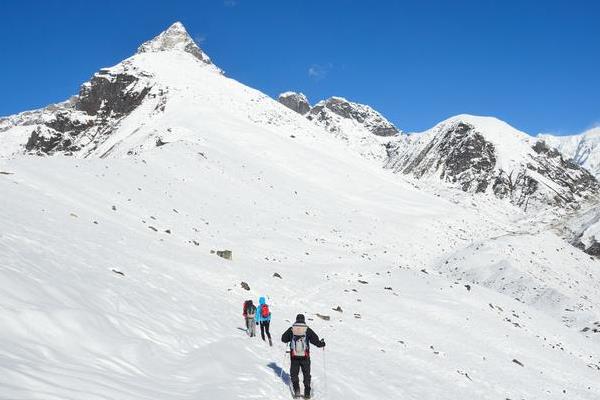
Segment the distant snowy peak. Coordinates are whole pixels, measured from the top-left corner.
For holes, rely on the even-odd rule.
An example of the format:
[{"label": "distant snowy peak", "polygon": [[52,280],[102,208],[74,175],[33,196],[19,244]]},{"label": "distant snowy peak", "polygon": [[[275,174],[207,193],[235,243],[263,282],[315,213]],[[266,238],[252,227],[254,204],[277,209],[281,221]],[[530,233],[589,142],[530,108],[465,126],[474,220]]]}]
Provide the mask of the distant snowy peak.
[{"label": "distant snowy peak", "polygon": [[369,106],[349,101],[341,97],[332,97],[316,104],[309,112],[307,118],[325,126],[331,130],[335,130],[338,125],[339,118],[352,120],[364,127],[374,135],[385,137],[398,135],[402,132],[378,112]]},{"label": "distant snowy peak", "polygon": [[190,36],[181,22],[175,22],[174,24],[154,38],[144,43],[138,48],[137,53],[172,51],[183,51],[191,54],[196,58],[206,64],[212,66],[216,71],[223,73],[220,69],[213,64],[209,56],[203,52]]},{"label": "distant snowy peak", "polygon": [[579,208],[581,201],[597,197],[599,186],[597,181],[588,171],[569,161],[565,160],[559,152],[517,130],[506,123],[495,118],[460,115],[442,122],[426,132],[413,135],[408,143],[391,143],[388,147],[388,167],[399,173],[409,174],[419,179],[440,179],[467,192],[480,193],[489,193],[501,199],[505,198],[524,209],[551,206]]},{"label": "distant snowy peak", "polygon": [[[20,153],[43,155],[51,155],[56,153],[77,154],[84,157],[93,154],[103,157],[109,153],[110,149],[103,149],[103,144],[107,142],[111,135],[122,127],[122,122],[144,103],[145,121],[165,110],[170,83],[164,78],[175,75],[168,71],[201,70],[213,76],[213,71],[221,72],[196,45],[180,23],[176,23],[155,38],[143,44],[135,55],[109,68],[103,68],[96,72],[89,81],[82,84],[79,93],[66,101],[37,110],[29,111],[0,119],[0,135],[3,145],[0,149],[0,156],[9,156]],[[157,76],[157,71],[163,71],[162,75]]]},{"label": "distant snowy peak", "polygon": [[596,127],[578,135],[562,136],[558,136],[547,134],[542,134],[538,135],[539,139],[545,141],[549,145],[556,148],[568,158],[587,169],[598,178],[600,178],[600,127]]},{"label": "distant snowy peak", "polygon": [[309,102],[306,96],[302,93],[290,92],[281,93],[278,97],[278,101],[290,109],[302,115],[306,114],[310,111],[311,107]]}]

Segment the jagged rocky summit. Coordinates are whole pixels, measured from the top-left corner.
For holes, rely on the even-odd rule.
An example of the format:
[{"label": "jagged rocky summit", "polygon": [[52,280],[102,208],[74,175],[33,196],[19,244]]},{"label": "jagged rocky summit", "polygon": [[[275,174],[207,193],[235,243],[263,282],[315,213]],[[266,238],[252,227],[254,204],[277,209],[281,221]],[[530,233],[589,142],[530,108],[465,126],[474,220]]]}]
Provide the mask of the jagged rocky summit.
[{"label": "jagged rocky summit", "polygon": [[305,95],[301,93],[291,92],[286,92],[279,95],[278,101],[299,114],[304,115],[310,120],[332,132],[337,133],[342,132],[350,121],[368,131],[372,134],[378,136],[386,137],[399,135],[402,132],[397,128],[381,114],[369,106],[350,101],[341,97],[333,97],[319,102],[313,107],[311,107]]},{"label": "jagged rocky summit", "polygon": [[202,51],[190,36],[181,22],[176,22],[163,32],[156,37],[142,44],[137,51],[138,53],[172,51],[183,51],[191,54],[200,61],[211,66],[220,72],[222,72],[219,68],[214,65],[208,55]]},{"label": "jagged rocky summit", "polygon": [[406,141],[406,136],[381,114],[369,106],[350,101],[341,97],[333,97],[320,101],[312,107],[303,93],[285,92],[278,96],[278,101],[292,110],[304,116],[310,121],[344,142],[362,156],[383,163],[386,157],[385,147],[391,141]]},{"label": "jagged rocky summit", "polygon": [[4,140],[3,155],[23,152],[41,155],[49,155],[59,152],[69,155],[78,152],[84,156],[92,153],[115,131],[122,119],[132,113],[146,99],[153,99],[154,111],[159,111],[165,107],[167,87],[163,87],[155,81],[152,73],[143,69],[136,61],[146,53],[183,53],[192,55],[200,64],[217,73],[223,73],[194,42],[180,22],[176,22],[153,39],[142,44],[134,56],[110,68],[103,68],[88,81],[81,86],[79,94],[62,103],[54,104],[42,109],[22,113],[0,119],[0,135]]},{"label": "jagged rocky summit", "polygon": [[[333,136],[365,158],[373,160],[394,172],[443,183],[470,193],[487,194],[506,200],[528,211],[548,206],[575,209],[598,196],[598,182],[581,164],[588,165],[594,158],[594,134],[567,140],[562,148],[571,155],[566,157],[551,146],[556,146],[551,137],[535,139],[497,119],[464,115],[451,118],[423,133],[407,135],[370,106],[350,101],[341,97],[331,97],[312,106],[304,94],[293,92],[282,93],[277,101],[298,114],[291,113],[265,95],[222,76],[222,72],[194,42],[181,23],[175,23],[165,31],[140,46],[136,54],[113,67],[102,69],[81,86],[79,94],[62,103],[0,119],[1,156],[24,153],[40,155],[64,154],[68,155],[105,157],[119,149],[118,154],[137,154],[144,149],[165,143],[163,135],[188,135],[184,127],[177,134],[171,129],[184,118],[197,118],[200,112],[228,123],[239,118],[268,127],[285,125],[288,132]],[[165,107],[171,110],[166,122],[164,116]],[[202,99],[197,106],[191,106],[196,100]],[[213,107],[216,102],[227,107]]]}]

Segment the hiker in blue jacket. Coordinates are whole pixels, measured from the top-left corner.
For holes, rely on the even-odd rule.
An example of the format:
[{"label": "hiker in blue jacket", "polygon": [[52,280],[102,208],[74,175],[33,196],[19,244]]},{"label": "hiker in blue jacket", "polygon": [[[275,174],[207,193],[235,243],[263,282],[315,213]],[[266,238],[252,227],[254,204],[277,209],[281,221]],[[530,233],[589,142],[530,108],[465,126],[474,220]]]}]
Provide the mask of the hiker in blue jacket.
[{"label": "hiker in blue jacket", "polygon": [[270,332],[269,330],[271,318],[271,313],[268,304],[266,304],[265,297],[259,297],[259,305],[256,311],[255,316],[256,325],[260,325],[261,335],[263,341],[265,341],[265,333],[268,338],[269,344],[272,347],[272,342]]}]

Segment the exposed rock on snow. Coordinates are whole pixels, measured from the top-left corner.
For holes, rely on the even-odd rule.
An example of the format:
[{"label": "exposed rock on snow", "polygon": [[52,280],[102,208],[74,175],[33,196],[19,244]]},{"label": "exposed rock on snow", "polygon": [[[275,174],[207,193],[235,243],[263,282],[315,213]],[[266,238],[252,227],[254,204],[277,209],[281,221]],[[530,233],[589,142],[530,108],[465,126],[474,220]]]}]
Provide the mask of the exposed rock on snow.
[{"label": "exposed rock on snow", "polygon": [[[136,55],[110,68],[105,68],[96,73],[89,82],[83,84],[78,95],[66,102],[55,104],[39,110],[30,111],[0,119],[0,133],[4,139],[15,136],[11,146],[7,146],[1,150],[0,154],[8,155],[25,151],[39,155],[49,155],[59,152],[67,154],[78,153],[85,156],[95,152],[119,126],[123,119],[129,115],[148,99],[149,114],[163,112],[166,104],[168,88],[158,83],[153,73],[145,69],[138,59],[143,58],[145,53],[188,53],[212,71],[221,72],[192,40],[181,23],[176,23],[156,37],[140,46]],[[111,152],[110,146],[98,155],[105,156]],[[161,138],[157,138],[154,143],[160,143]]]},{"label": "exposed rock on snow", "polygon": [[338,139],[344,142],[355,151],[367,159],[373,159],[383,163],[386,155],[385,147],[390,141],[399,142],[406,140],[405,136],[390,122],[379,113],[367,105],[352,102],[340,97],[334,97],[321,101],[311,108],[305,96],[301,93],[285,92],[279,96],[278,101],[287,107],[302,115],[331,134]]},{"label": "exposed rock on snow", "polygon": [[310,111],[311,107],[309,101],[303,93],[290,92],[286,92],[279,95],[278,101],[282,104],[294,111],[302,115],[306,114]]},{"label": "exposed rock on snow", "polygon": [[559,136],[544,134],[538,135],[538,138],[546,142],[551,146],[557,148],[566,158],[587,169],[598,178],[600,178],[600,127],[596,127],[578,135],[564,136]]},{"label": "exposed rock on snow", "polygon": [[494,118],[462,115],[444,121],[429,131],[411,136],[408,143],[391,143],[387,146],[388,158],[386,166],[396,172],[412,175],[419,179],[438,179],[456,186],[466,192],[479,193],[489,193],[501,199],[507,198],[514,204],[525,209],[552,206],[575,209],[580,207],[581,202],[590,200],[598,195],[599,184],[588,171],[571,162],[565,160],[560,153],[535,140],[505,123]]},{"label": "exposed rock on snow", "polygon": [[227,260],[232,260],[232,251],[228,250],[223,250],[219,251],[220,250],[216,251],[216,255]]},{"label": "exposed rock on snow", "polygon": [[341,97],[332,97],[316,104],[310,111],[307,118],[335,133],[343,133],[344,129],[344,120],[353,121],[356,125],[364,128],[374,135],[384,137],[400,135],[401,131],[379,113],[369,106],[357,103],[351,102]]},{"label": "exposed rock on snow", "polygon": [[182,51],[189,53],[199,60],[215,69],[216,71],[221,72],[221,70],[213,64],[209,56],[200,49],[199,47],[189,35],[181,22],[176,22],[163,32],[156,37],[142,44],[138,49],[138,53],[173,51],[173,50]]},{"label": "exposed rock on snow", "polygon": [[327,321],[328,321],[332,318],[328,315],[324,315],[319,313],[316,313],[316,316],[321,319]]},{"label": "exposed rock on snow", "polygon": [[[99,76],[83,111],[76,102],[4,119],[0,133],[1,155],[22,153],[33,129],[72,132],[75,156],[87,157],[84,161],[66,157],[3,157],[0,170],[14,172],[0,178],[0,292],[3,296],[0,317],[0,398],[80,399],[85,395],[122,400],[212,398],[247,398],[249,384],[264,398],[282,400],[290,396],[268,367],[282,358],[259,340],[247,338],[239,329],[241,301],[265,292],[274,311],[273,332],[300,311],[311,317],[338,304],[346,311],[326,322],[314,316],[314,330],[331,339],[329,389],[320,393],[331,400],[370,400],[401,397],[422,399],[521,398],[565,399],[559,391],[568,386],[570,398],[598,400],[599,336],[592,334],[600,315],[600,262],[565,244],[552,230],[515,223],[514,215],[525,215],[508,203],[451,190],[447,197],[419,189],[413,180],[393,175],[355,154],[374,154],[391,140],[417,144],[419,137],[377,136],[357,119],[323,108],[343,129],[333,134],[261,93],[216,73],[189,51],[143,51]],[[473,149],[443,155],[447,176],[461,180],[467,173],[458,160],[472,163],[474,172],[493,175],[499,170],[519,170],[524,158],[537,169],[549,162],[564,168],[551,149],[493,130],[456,127],[451,133],[473,143],[485,156],[479,161]],[[239,249],[244,256],[215,268],[215,252],[202,246],[208,242]],[[106,270],[107,266],[127,266],[126,278]],[[315,393],[325,386],[317,365],[314,376]],[[515,356],[527,366],[515,374],[510,362]],[[276,269],[287,278],[273,280],[273,260],[281,260]],[[52,143],[45,147],[49,153],[67,153]],[[408,376],[419,376],[411,385],[397,385]],[[126,88],[122,84],[124,75],[136,77]],[[116,98],[115,105],[94,99]],[[557,174],[567,187],[573,181]],[[462,383],[469,375],[477,385]]]}]

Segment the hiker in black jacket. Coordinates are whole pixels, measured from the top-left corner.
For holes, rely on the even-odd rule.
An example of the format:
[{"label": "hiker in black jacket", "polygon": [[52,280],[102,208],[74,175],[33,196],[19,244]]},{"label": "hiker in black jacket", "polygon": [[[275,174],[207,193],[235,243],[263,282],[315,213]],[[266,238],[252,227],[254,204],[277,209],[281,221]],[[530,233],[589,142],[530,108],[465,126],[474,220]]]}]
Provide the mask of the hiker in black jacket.
[{"label": "hiker in black jacket", "polygon": [[303,314],[298,314],[296,318],[296,322],[287,330],[282,334],[282,342],[286,343],[290,343],[290,351],[291,361],[290,374],[294,392],[294,397],[300,397],[299,378],[299,370],[302,368],[304,388],[304,399],[310,399],[311,394],[310,355],[309,345],[311,344],[319,348],[325,347],[325,343],[324,339],[319,339],[318,335],[310,328],[305,324],[305,318]]}]

